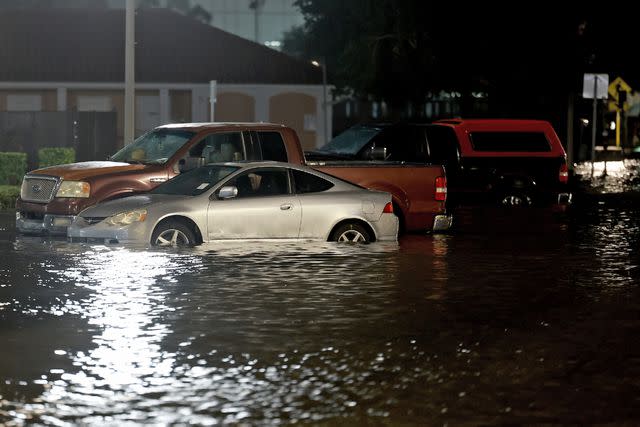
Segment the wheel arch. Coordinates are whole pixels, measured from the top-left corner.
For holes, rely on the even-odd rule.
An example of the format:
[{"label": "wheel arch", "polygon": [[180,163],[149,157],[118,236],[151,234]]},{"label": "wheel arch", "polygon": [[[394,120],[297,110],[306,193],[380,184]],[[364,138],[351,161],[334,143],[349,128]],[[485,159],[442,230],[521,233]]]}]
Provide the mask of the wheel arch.
[{"label": "wheel arch", "polygon": [[326,237],[325,241],[330,241],[332,236],[336,229],[345,224],[350,223],[354,223],[358,224],[362,226],[371,234],[372,238],[371,242],[375,242],[377,240],[377,236],[372,226],[365,220],[361,218],[353,217],[351,218],[346,218],[339,221],[335,223]]},{"label": "wheel arch", "polygon": [[189,227],[193,230],[198,244],[203,244],[203,238],[202,233],[199,227],[195,221],[187,216],[175,214],[170,214],[165,216],[158,220],[151,231],[149,238],[150,241],[154,233],[157,228],[162,224],[173,220],[178,221],[183,223]]}]

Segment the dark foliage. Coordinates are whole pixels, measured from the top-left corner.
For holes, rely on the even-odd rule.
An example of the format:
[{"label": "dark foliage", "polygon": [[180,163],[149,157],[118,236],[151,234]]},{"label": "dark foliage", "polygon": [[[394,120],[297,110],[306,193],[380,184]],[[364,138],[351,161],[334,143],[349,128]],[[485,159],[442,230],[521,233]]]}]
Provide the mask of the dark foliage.
[{"label": "dark foliage", "polygon": [[634,39],[634,19],[628,14],[618,14],[614,20],[608,14],[591,13],[589,7],[561,7],[556,3],[438,3],[421,0],[297,0],[295,4],[305,16],[305,24],[287,34],[284,46],[285,51],[306,59],[325,57],[331,83],[341,91],[352,90],[357,97],[383,100],[393,105],[411,102],[418,105],[438,90],[454,90],[462,94],[463,113],[465,101],[474,90],[489,93],[494,113],[516,112],[525,115],[534,113],[544,107],[566,99],[569,94],[581,92],[581,79],[584,72],[606,72],[631,78],[638,70],[637,62],[627,42]]}]

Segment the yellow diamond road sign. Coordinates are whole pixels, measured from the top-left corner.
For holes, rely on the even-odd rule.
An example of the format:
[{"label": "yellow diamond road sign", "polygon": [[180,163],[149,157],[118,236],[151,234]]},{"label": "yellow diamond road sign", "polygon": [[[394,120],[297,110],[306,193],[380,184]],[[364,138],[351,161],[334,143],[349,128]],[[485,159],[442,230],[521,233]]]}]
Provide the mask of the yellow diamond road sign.
[{"label": "yellow diamond road sign", "polygon": [[609,84],[608,88],[608,92],[611,97],[618,103],[618,95],[619,91],[626,91],[629,95],[632,91],[632,88],[620,77],[618,77]]}]

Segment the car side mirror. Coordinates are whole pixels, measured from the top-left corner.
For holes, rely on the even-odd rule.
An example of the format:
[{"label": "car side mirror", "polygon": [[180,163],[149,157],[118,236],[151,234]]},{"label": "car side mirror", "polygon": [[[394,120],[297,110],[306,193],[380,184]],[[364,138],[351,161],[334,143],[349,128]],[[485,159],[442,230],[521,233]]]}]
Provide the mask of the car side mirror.
[{"label": "car side mirror", "polygon": [[222,200],[231,199],[237,197],[238,193],[238,191],[237,187],[233,186],[224,186],[219,190],[218,195],[218,199],[224,199]]}]

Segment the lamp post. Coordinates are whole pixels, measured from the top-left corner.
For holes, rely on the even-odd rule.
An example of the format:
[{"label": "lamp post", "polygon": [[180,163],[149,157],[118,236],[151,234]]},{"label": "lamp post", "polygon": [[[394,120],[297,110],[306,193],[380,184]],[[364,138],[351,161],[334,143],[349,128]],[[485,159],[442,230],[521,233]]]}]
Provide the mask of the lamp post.
[{"label": "lamp post", "polygon": [[135,134],[135,39],[135,0],[126,0],[125,27],[125,85],[124,120],[124,146],[134,141]]},{"label": "lamp post", "polygon": [[323,89],[323,98],[322,107],[323,113],[324,135],[325,143],[329,142],[328,127],[327,102],[326,95],[327,97],[327,80],[326,63],[326,59],[323,57],[320,63],[316,59],[310,63],[317,67],[321,67],[322,71]]}]

